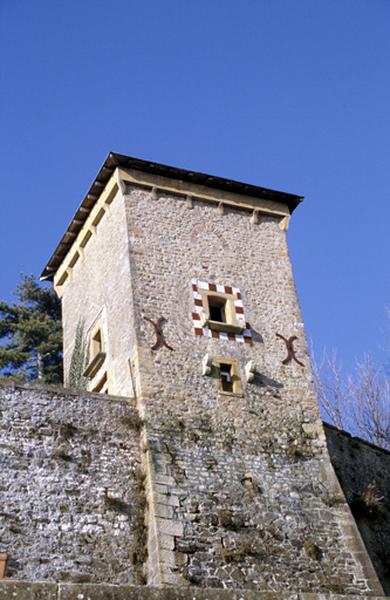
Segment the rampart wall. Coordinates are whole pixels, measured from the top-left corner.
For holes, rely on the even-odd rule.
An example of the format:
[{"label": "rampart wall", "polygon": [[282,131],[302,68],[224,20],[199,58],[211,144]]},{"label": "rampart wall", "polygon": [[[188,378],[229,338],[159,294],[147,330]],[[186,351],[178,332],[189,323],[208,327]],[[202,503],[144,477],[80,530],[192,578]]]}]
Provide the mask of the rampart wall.
[{"label": "rampart wall", "polygon": [[123,399],[53,388],[0,385],[0,485],[1,495],[0,518],[0,551],[9,554],[6,576],[15,579],[92,582],[133,583],[139,581],[138,565],[142,564],[144,548],[144,499],[139,447],[138,418],[134,407]]},{"label": "rampart wall", "polygon": [[[310,450],[310,437],[301,441],[296,453],[277,441],[272,448],[260,439],[255,446],[243,429],[236,429],[227,404],[206,416],[184,417],[167,411],[160,419],[145,424],[142,446],[149,459],[149,476],[153,484],[149,489],[140,466],[139,430],[143,427],[133,404],[125,399],[49,387],[0,385],[1,512],[0,551],[8,553],[7,584],[0,585],[0,598],[8,598],[13,585],[17,586],[19,598],[78,598],[88,588],[86,598],[186,598],[188,587],[197,598],[235,598],[233,589],[247,590],[241,597],[251,599],[250,588],[257,598],[298,598],[296,590],[312,589],[325,594],[308,598],[326,598],[327,592],[357,594],[360,598],[373,597],[373,590],[366,590],[366,579],[356,579],[356,535],[351,529],[349,538],[340,523],[349,516],[337,483]],[[147,557],[145,515],[149,515],[148,527],[151,531],[157,524],[158,548],[149,547],[150,559],[157,560],[163,570],[167,564],[184,588],[180,591],[159,592],[130,587],[96,587],[97,583],[129,584],[144,583],[143,564]],[[39,580],[94,584],[91,588],[33,584]],[[270,399],[270,389],[264,388],[264,400]],[[230,589],[226,596],[219,596],[221,588]],[[204,587],[213,588],[209,595],[199,589]],[[351,451],[347,444],[343,451],[347,457]],[[366,459],[365,471],[371,472]],[[25,585],[16,580],[30,580]],[[247,431],[251,429],[249,413]],[[345,549],[338,551],[340,541]]]},{"label": "rampart wall", "polygon": [[325,429],[328,447],[332,462],[363,539],[386,594],[390,594],[390,452],[352,436],[347,433],[329,425],[325,425]]}]

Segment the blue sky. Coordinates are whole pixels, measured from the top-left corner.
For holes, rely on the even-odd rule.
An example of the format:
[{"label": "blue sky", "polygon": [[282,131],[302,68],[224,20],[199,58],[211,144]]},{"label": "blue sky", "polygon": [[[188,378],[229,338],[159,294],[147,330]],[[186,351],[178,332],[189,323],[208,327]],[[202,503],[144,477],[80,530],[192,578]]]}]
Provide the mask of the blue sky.
[{"label": "blue sky", "polygon": [[307,331],[318,349],[335,347],[346,368],[367,351],[381,360],[390,341],[386,308],[390,303],[389,249],[390,200],[389,146],[390,134],[390,2],[386,0],[224,0],[179,1],[87,0],[55,2],[49,0],[1,0],[0,5],[0,129],[1,133],[0,272],[0,298],[10,299],[20,272],[40,273],[109,150],[304,195],[306,200],[295,212],[288,235],[295,276]]}]

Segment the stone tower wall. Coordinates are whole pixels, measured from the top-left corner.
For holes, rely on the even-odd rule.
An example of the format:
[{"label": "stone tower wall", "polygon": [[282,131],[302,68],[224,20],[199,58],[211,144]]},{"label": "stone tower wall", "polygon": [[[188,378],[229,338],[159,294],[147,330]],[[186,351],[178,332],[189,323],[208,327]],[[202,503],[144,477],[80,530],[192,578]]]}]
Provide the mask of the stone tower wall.
[{"label": "stone tower wall", "polygon": [[[184,193],[172,194],[157,187],[151,189],[118,180],[119,190],[97,225],[85,224],[93,234],[63,288],[66,363],[69,367],[78,316],[89,330],[102,310],[107,346],[106,364],[110,393],[131,396],[143,421],[141,444],[147,502],[146,576],[148,585],[191,585],[282,592],[304,591],[361,594],[381,593],[381,589],[331,465],[312,384],[304,332],[280,216],[262,215],[252,219],[250,211],[190,198]],[[251,333],[251,343],[239,337],[198,335],[196,296],[201,286],[220,286],[234,289]],[[235,396],[220,393],[215,361],[222,358],[236,361],[243,393]],[[277,335],[296,336],[295,350],[299,362],[282,363],[287,349]],[[164,316],[163,332],[167,345],[152,351],[157,339],[152,322]],[[250,360],[257,366],[254,381],[248,384],[244,372]],[[207,354],[211,367],[210,375],[202,375],[202,362]],[[159,177],[159,185],[170,187],[169,181]]]},{"label": "stone tower wall", "polygon": [[[146,421],[145,445],[149,485],[150,513],[148,579],[149,584],[186,584],[277,591],[290,590],[360,593],[380,588],[331,468],[311,380],[303,329],[285,239],[277,218],[263,217],[254,225],[248,212],[197,202],[188,203],[185,198],[151,193],[130,185],[125,196],[134,302],[133,324],[138,344],[132,355],[132,367],[137,383],[138,404]],[[246,318],[253,332],[253,344],[195,335],[192,314],[194,310],[192,279],[240,288]],[[243,388],[243,396],[220,395],[214,371],[210,376],[202,376],[202,360],[206,353],[213,358],[221,356],[237,360]],[[150,351],[156,336],[144,316],[155,320],[162,316],[167,319],[164,330],[165,338],[174,351],[162,346],[157,352]],[[286,350],[276,333],[298,336],[297,355],[305,367],[294,362],[283,366]],[[250,359],[258,366],[254,383],[246,383],[243,369]]]},{"label": "stone tower wall", "polygon": [[[257,402],[261,377],[269,382],[274,389],[282,389],[286,399],[277,407],[274,402],[264,406],[258,434],[274,438],[274,431],[284,432],[287,438],[291,423],[301,422],[303,411],[307,420],[314,423],[318,420],[319,414],[312,386],[302,322],[289,260],[285,236],[277,218],[262,217],[260,223],[252,224],[249,212],[226,208],[223,215],[216,206],[194,201],[190,210],[185,199],[161,195],[154,202],[149,192],[130,187],[126,202],[134,308],[132,325],[135,329],[140,360],[139,370],[143,394],[149,397],[146,408],[149,414],[162,415],[168,408],[180,413],[202,414],[221,405],[217,383],[211,378],[202,376],[201,362],[204,355],[232,357],[238,361],[246,402]],[[252,328],[253,344],[225,341],[195,335],[192,317],[195,308],[191,283],[193,279],[240,288],[246,318]],[[155,341],[153,329],[143,316],[155,319],[163,315],[168,321],[164,328],[166,340],[174,349],[174,353],[165,348],[154,353],[149,350]],[[287,353],[283,341],[276,338],[276,333],[299,336],[296,343],[297,355],[305,364],[305,369],[294,362],[287,366],[281,364]],[[244,366],[251,359],[257,364],[259,375],[254,385],[245,384]],[[236,404],[236,417],[243,413]]]},{"label": "stone tower wall", "polygon": [[[93,232],[80,257],[72,269],[69,279],[63,287],[62,295],[64,342],[64,361],[65,383],[67,383],[76,337],[77,325],[83,325],[84,342],[87,342],[92,328],[99,321],[102,325],[105,349],[107,355],[103,371],[107,370],[109,394],[131,397],[133,393],[128,364],[130,341],[132,330],[129,321],[132,310],[131,278],[129,268],[129,256],[123,199],[119,190],[100,222],[93,228]],[[90,389],[99,377],[99,373],[95,381],[89,383]]]}]

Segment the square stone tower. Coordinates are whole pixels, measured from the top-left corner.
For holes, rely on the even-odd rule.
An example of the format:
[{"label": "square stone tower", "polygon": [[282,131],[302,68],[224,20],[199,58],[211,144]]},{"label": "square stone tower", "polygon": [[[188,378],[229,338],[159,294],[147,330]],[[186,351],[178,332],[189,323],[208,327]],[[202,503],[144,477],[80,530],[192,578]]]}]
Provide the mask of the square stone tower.
[{"label": "square stone tower", "polygon": [[302,321],[286,243],[286,230],[290,216],[302,198],[298,196],[115,154],[109,155],[44,271],[42,277],[52,280],[63,305],[65,382],[83,386],[92,391],[135,398],[142,421],[142,448],[148,498],[146,579],[148,583],[240,588],[280,592],[285,590],[369,594],[382,592],[330,463],[313,386]]}]

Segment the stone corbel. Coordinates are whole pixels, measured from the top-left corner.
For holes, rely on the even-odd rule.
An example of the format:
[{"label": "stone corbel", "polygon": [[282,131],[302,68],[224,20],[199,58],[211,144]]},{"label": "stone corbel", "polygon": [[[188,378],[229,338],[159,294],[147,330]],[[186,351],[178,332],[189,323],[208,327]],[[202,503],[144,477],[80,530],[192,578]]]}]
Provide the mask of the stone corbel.
[{"label": "stone corbel", "polygon": [[5,576],[8,558],[8,555],[5,553],[0,553],[0,579],[3,579]]},{"label": "stone corbel", "polygon": [[245,366],[245,374],[247,382],[250,383],[254,381],[256,373],[256,367],[253,361],[251,359]]},{"label": "stone corbel", "polygon": [[258,224],[260,220],[260,213],[258,209],[254,209],[252,213],[251,219],[251,223],[254,224]]},{"label": "stone corbel", "polygon": [[123,196],[127,194],[127,186],[126,184],[120,175],[119,169],[116,169],[115,174],[117,184]]},{"label": "stone corbel", "polygon": [[206,354],[202,360],[202,375],[205,376],[210,376],[212,372],[212,357],[208,354]]},{"label": "stone corbel", "polygon": [[157,199],[157,187],[155,186],[153,186],[151,190],[151,197],[152,201],[156,201]]},{"label": "stone corbel", "polygon": [[287,231],[289,223],[290,216],[288,215],[284,216],[279,222],[279,228],[283,231]]}]

